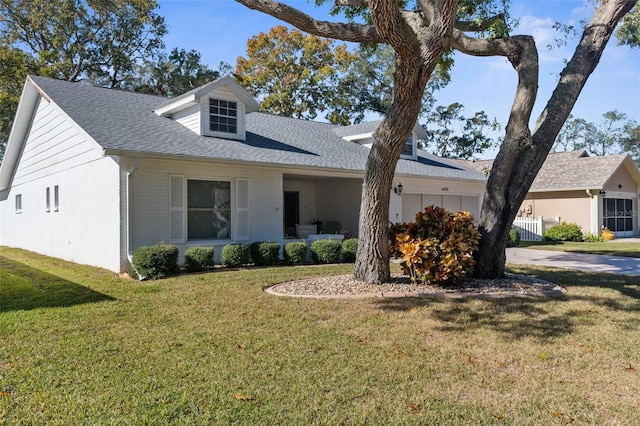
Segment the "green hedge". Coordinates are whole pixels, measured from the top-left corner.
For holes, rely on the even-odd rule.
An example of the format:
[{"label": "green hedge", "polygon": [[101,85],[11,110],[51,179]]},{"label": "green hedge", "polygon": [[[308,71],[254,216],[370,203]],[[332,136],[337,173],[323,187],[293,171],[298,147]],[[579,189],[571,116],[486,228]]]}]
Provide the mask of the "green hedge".
[{"label": "green hedge", "polygon": [[178,272],[178,261],[179,251],[176,246],[167,244],[159,244],[152,246],[143,246],[138,248],[134,251],[132,260],[133,266],[138,274],[143,279],[155,279],[164,277]]},{"label": "green hedge", "polygon": [[347,239],[343,241],[341,249],[342,257],[344,262],[348,262],[352,263],[355,262],[358,246],[358,238],[350,238],[352,239]]},{"label": "green hedge", "polygon": [[511,228],[508,235],[507,246],[508,247],[518,247],[520,244],[521,238],[519,230],[515,228]]},{"label": "green hedge", "polygon": [[250,244],[250,249],[251,257],[254,263],[259,266],[270,266],[274,264],[279,259],[280,244],[276,242],[255,242]]},{"label": "green hedge", "polygon": [[233,244],[226,245],[222,248],[221,257],[221,262],[224,266],[231,267],[236,267],[245,264],[249,263],[250,257],[250,250],[248,244],[237,243]]},{"label": "green hedge", "polygon": [[306,262],[306,258],[308,245],[304,242],[291,241],[293,242],[287,242],[284,247],[284,258],[287,264],[298,265],[302,264]]},{"label": "green hedge", "polygon": [[553,226],[544,232],[543,237],[545,241],[583,241],[583,235],[580,226],[574,223],[563,222]]},{"label": "green hedge", "polygon": [[322,263],[326,264],[339,262],[341,247],[341,242],[337,240],[323,239],[321,240],[317,240],[312,243],[310,248],[311,250],[312,259],[317,263]]},{"label": "green hedge", "polygon": [[215,267],[214,258],[214,247],[189,247],[185,253],[185,262],[186,270],[190,272],[198,272],[211,270]]}]

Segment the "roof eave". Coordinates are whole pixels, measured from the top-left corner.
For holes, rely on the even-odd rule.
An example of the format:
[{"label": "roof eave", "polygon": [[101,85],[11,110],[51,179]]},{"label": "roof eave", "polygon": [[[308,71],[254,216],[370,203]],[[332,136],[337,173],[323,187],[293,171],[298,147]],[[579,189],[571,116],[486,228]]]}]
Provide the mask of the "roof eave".
[{"label": "roof eave", "polygon": [[32,123],[37,103],[41,96],[49,99],[35,83],[30,77],[27,77],[24,85],[11,131],[8,140],[2,163],[0,165],[0,192],[9,188],[21,153],[27,136]]}]

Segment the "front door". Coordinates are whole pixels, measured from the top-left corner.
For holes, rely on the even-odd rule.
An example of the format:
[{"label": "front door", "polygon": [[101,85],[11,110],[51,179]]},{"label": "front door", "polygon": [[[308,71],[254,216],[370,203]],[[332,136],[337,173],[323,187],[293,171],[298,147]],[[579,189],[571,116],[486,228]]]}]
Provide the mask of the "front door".
[{"label": "front door", "polygon": [[284,217],[283,219],[284,223],[285,237],[297,237],[296,232],[296,224],[299,224],[299,192],[285,191],[284,194]]}]

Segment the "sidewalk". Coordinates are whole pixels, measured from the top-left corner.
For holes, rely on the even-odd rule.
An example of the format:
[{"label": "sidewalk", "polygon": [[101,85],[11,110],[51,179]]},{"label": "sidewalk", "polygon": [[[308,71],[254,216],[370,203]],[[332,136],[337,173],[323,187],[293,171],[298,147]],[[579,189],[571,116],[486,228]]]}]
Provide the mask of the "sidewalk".
[{"label": "sidewalk", "polygon": [[519,248],[506,248],[506,254],[507,262],[518,264],[523,264],[545,266],[560,268],[594,272],[612,273],[626,275],[636,275],[640,276],[640,259],[627,257],[574,253],[569,252],[549,251]]}]

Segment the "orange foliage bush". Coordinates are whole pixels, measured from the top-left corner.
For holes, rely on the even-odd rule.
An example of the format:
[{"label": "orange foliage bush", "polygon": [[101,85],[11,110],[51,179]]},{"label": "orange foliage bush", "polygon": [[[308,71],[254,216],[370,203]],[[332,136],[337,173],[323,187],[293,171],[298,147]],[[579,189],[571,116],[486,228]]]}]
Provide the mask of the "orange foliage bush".
[{"label": "orange foliage bush", "polygon": [[463,276],[471,274],[475,265],[472,253],[477,249],[480,235],[473,224],[473,216],[467,211],[451,213],[440,207],[428,206],[424,211],[416,213],[416,222],[400,223],[391,226],[390,235],[392,256],[396,259],[400,259],[404,273],[410,276],[413,281],[437,282],[443,284],[450,284],[458,282]]}]

